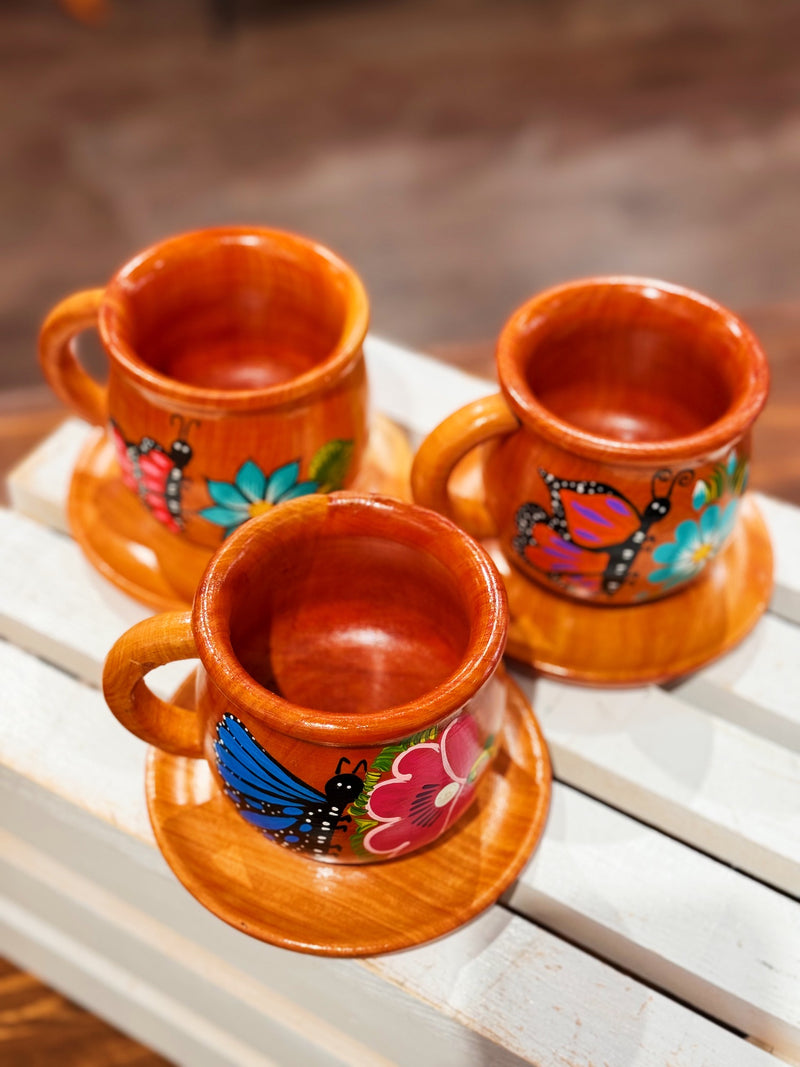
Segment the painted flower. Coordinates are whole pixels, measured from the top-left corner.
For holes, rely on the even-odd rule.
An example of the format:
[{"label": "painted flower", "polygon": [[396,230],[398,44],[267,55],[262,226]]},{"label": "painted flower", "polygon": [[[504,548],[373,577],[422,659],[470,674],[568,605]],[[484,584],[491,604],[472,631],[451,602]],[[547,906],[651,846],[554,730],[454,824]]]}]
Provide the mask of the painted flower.
[{"label": "painted flower", "polygon": [[315,480],[299,481],[300,463],[297,459],[280,467],[267,476],[253,460],[248,460],[238,469],[233,483],[208,480],[207,486],[214,505],[200,510],[199,515],[213,524],[224,527],[225,538],[245,521],[291,499],[316,492],[319,484]]},{"label": "painted flower", "polygon": [[654,561],[663,566],[649,574],[649,582],[663,583],[665,588],[675,586],[692,578],[704,568],[708,560],[714,557],[718,550],[733,528],[737,510],[738,500],[731,500],[723,511],[716,503],[709,507],[700,515],[697,521],[687,520],[679,524],[675,530],[674,541],[659,545],[653,552]]},{"label": "painted flower", "polygon": [[371,853],[379,855],[397,855],[409,849],[419,847],[433,841],[466,809],[473,796],[476,781],[488,761],[490,742],[485,747],[481,745],[472,715],[464,715],[449,724],[437,741],[423,742],[412,746],[399,754],[392,764],[392,777],[378,783],[369,795],[367,814],[380,824],[370,830],[364,839],[364,847]]}]

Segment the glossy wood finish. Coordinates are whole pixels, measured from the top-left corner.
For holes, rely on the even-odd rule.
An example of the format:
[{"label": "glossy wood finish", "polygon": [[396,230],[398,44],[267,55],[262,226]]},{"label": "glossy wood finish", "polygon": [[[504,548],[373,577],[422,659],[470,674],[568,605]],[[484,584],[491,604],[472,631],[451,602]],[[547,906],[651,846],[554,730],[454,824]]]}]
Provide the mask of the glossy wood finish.
[{"label": "glossy wood finish", "polygon": [[[351,486],[361,467],[367,439],[367,387],[362,348],[368,320],[367,298],[360,280],[346,264],[323,246],[291,234],[255,227],[228,227],[198,231],[171,238],[148,249],[120,269],[105,289],[76,294],[57,305],[44,322],[39,340],[42,369],[57,394],[88,421],[108,426],[122,466],[122,482],[167,528],[189,543],[214,548],[233,524],[295,493]],[[73,345],[75,335],[96,321],[109,359],[108,385],[97,383],[78,362]]]},{"label": "glossy wood finish", "polygon": [[[150,752],[147,776],[148,809],[159,847],[178,878],[201,903],[224,921],[253,937],[302,952],[334,956],[364,956],[394,951],[437,938],[470,920],[496,900],[520,872],[543,832],[550,798],[551,774],[546,747],[534,715],[516,685],[502,672],[508,700],[497,758],[481,779],[474,802],[459,824],[433,845],[410,856],[367,867],[320,865],[276,847],[239,819],[202,762],[167,755],[155,749]],[[174,699],[179,703],[190,701],[194,687],[190,679]]]},{"label": "glossy wood finish", "polygon": [[645,604],[608,609],[568,599],[527,580],[517,569],[509,566],[498,549],[493,555],[503,576],[509,598],[510,622],[507,654],[549,676],[587,684],[628,686],[671,681],[698,669],[733,648],[750,632],[768,607],[773,585],[773,556],[768,532],[754,499],[749,494],[742,500],[739,521],[729,542],[696,582],[668,597]]},{"label": "glossy wood finish", "polygon": [[[497,369],[503,394],[471,404],[445,420],[421,445],[411,475],[416,501],[470,522],[479,536],[494,527],[507,559],[533,582],[578,599],[616,606],[656,599],[700,571],[729,533],[732,510],[746,480],[751,426],[766,401],[768,378],[765,356],[750,330],[728,310],[689,290],[643,279],[613,278],[571,283],[533,297],[510,317],[497,343]],[[485,442],[483,465],[486,511],[449,496],[448,481],[453,468],[473,447]],[[676,557],[689,523],[704,519],[703,536],[697,535],[699,557],[683,569],[660,566],[665,556]],[[713,494],[697,495],[714,482]]]},{"label": "glossy wood finish", "polygon": [[[131,732],[168,752],[205,757],[223,785],[226,777],[218,742],[228,746],[226,731],[239,732],[248,765],[275,763],[323,801],[346,764],[355,794],[334,820],[323,848],[312,848],[311,836],[286,839],[328,861],[369,862],[425,845],[458,818],[469,801],[474,785],[496,754],[496,737],[503,719],[507,693],[495,675],[507,640],[507,605],[502,583],[487,553],[455,526],[434,513],[387,498],[342,493],[299,498],[246,524],[216,552],[198,587],[192,611],[148,618],[124,634],[109,651],[102,680],[109,708]],[[155,666],[198,654],[204,668],[197,675],[197,717],[156,697],[145,685],[144,676]],[[420,818],[398,811],[417,787],[436,804]],[[359,837],[348,824],[357,800],[360,806]],[[372,810],[377,791],[397,805]],[[396,821],[408,840],[386,833]],[[398,783],[411,781],[408,797]]]},{"label": "glossy wood finish", "polygon": [[[69,521],[71,532],[94,567],[118,588],[142,602],[159,610],[176,610],[191,605],[197,585],[212,555],[210,547],[191,544],[165,529],[122,484],[113,445],[104,432],[98,431],[78,458],[71,481],[69,500]],[[376,414],[371,419],[370,434],[363,460],[352,486],[354,491],[379,493],[410,501],[410,471],[412,456],[407,434],[383,416]]]}]

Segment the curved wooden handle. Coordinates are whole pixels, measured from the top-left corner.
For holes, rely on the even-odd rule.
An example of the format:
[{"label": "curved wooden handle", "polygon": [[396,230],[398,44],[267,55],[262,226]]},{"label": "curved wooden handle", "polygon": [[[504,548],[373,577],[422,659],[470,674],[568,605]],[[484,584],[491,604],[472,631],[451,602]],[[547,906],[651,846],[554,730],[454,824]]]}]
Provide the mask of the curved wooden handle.
[{"label": "curved wooden handle", "polygon": [[107,388],[88,374],[78,360],[74,348],[74,338],[82,331],[96,324],[99,308],[104,295],[104,289],[92,289],[76,293],[63,300],[52,309],[42,326],[39,338],[39,359],[44,375],[58,397],[86,420],[96,425],[104,425],[107,420]]},{"label": "curved wooden handle", "polygon": [[197,657],[197,652],[191,626],[191,612],[172,612],[146,619],[131,628],[114,644],[105,661],[103,676],[103,691],[109,708],[126,729],[148,743],[173,754],[199,758],[204,756],[197,715],[192,711],[162,700],[154,695],[143,679],[149,671],[168,662]]},{"label": "curved wooden handle", "polygon": [[469,403],[445,419],[423,442],[415,458],[411,476],[412,492],[416,502],[444,514],[477,539],[497,536],[496,525],[482,501],[454,496],[449,491],[449,480],[454,467],[469,451],[495,436],[511,433],[520,426],[501,393]]}]

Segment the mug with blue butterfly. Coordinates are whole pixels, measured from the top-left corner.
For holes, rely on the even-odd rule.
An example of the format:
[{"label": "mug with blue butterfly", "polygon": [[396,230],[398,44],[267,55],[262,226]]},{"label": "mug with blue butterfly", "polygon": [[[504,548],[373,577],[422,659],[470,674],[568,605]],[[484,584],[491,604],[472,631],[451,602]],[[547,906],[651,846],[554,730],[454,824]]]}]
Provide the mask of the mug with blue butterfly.
[{"label": "mug with blue butterfly", "polygon": [[[198,588],[192,611],[161,614],[137,624],[116,642],[105,661],[103,684],[108,707],[129,731],[165,752],[207,760],[219,787],[254,831],[280,846],[325,862],[364,863],[405,855],[436,840],[460,819],[475,798],[478,781],[495,756],[508,698],[501,662],[507,635],[507,602],[501,579],[487,553],[448,519],[419,507],[387,498],[343,492],[297,498],[241,527],[215,553]],[[194,707],[180,707],[157,698],[144,681],[146,673],[165,662],[198,657]]]},{"label": "mug with blue butterfly", "polygon": [[[499,336],[496,359],[501,392],[470,404],[445,419],[422,443],[411,474],[415,501],[449,516],[479,539],[498,539],[504,557],[519,573],[551,591],[597,605],[626,605],[655,600],[696,580],[728,541],[735,525],[739,501],[747,483],[752,425],[766,402],[768,383],[767,361],[756,338],[739,318],[712,300],[682,287],[645,279],[614,276],[564,284],[532,297],[511,316]],[[450,474],[473,449],[481,465],[484,496],[459,494]]]}]

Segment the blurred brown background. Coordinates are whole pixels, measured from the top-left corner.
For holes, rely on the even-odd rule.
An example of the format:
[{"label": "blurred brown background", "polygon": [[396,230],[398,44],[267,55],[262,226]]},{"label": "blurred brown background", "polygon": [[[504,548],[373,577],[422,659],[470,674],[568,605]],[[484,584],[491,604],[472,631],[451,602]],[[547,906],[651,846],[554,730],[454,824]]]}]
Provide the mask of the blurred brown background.
[{"label": "blurred brown background", "polygon": [[[644,273],[693,286],[744,312],[764,341],[773,366],[773,398],[759,426],[754,483],[800,502],[800,276],[800,63],[800,3],[790,0],[166,0],[4,0],[0,13],[0,451],[0,469],[58,418],[35,365],[35,335],[48,306],[73,289],[100,284],[133,252],[173,231],[233,220],[275,225],[314,235],[352,261],[370,289],[375,332],[437,352],[484,373],[491,367],[491,341],[508,312],[532,291],[567,278],[602,272]],[[0,1060],[8,1065],[148,1064],[163,1062],[10,966],[0,972]],[[69,16],[68,8],[106,14],[95,26]]]},{"label": "blurred brown background", "polygon": [[0,263],[0,388],[38,382],[33,341],[42,314],[57,298],[81,286],[102,284],[130,254],[166,234],[202,225],[242,220],[291,228],[316,236],[352,261],[371,290],[374,331],[414,345],[493,338],[509,310],[536,289],[560,280],[600,272],[641,273],[691,285],[737,308],[798,298],[800,153],[800,6],[793,0],[307,0],[107,0],[107,19],[92,29],[68,17],[54,0],[5,0],[0,15],[0,120],[3,132],[0,207],[4,251]]}]

